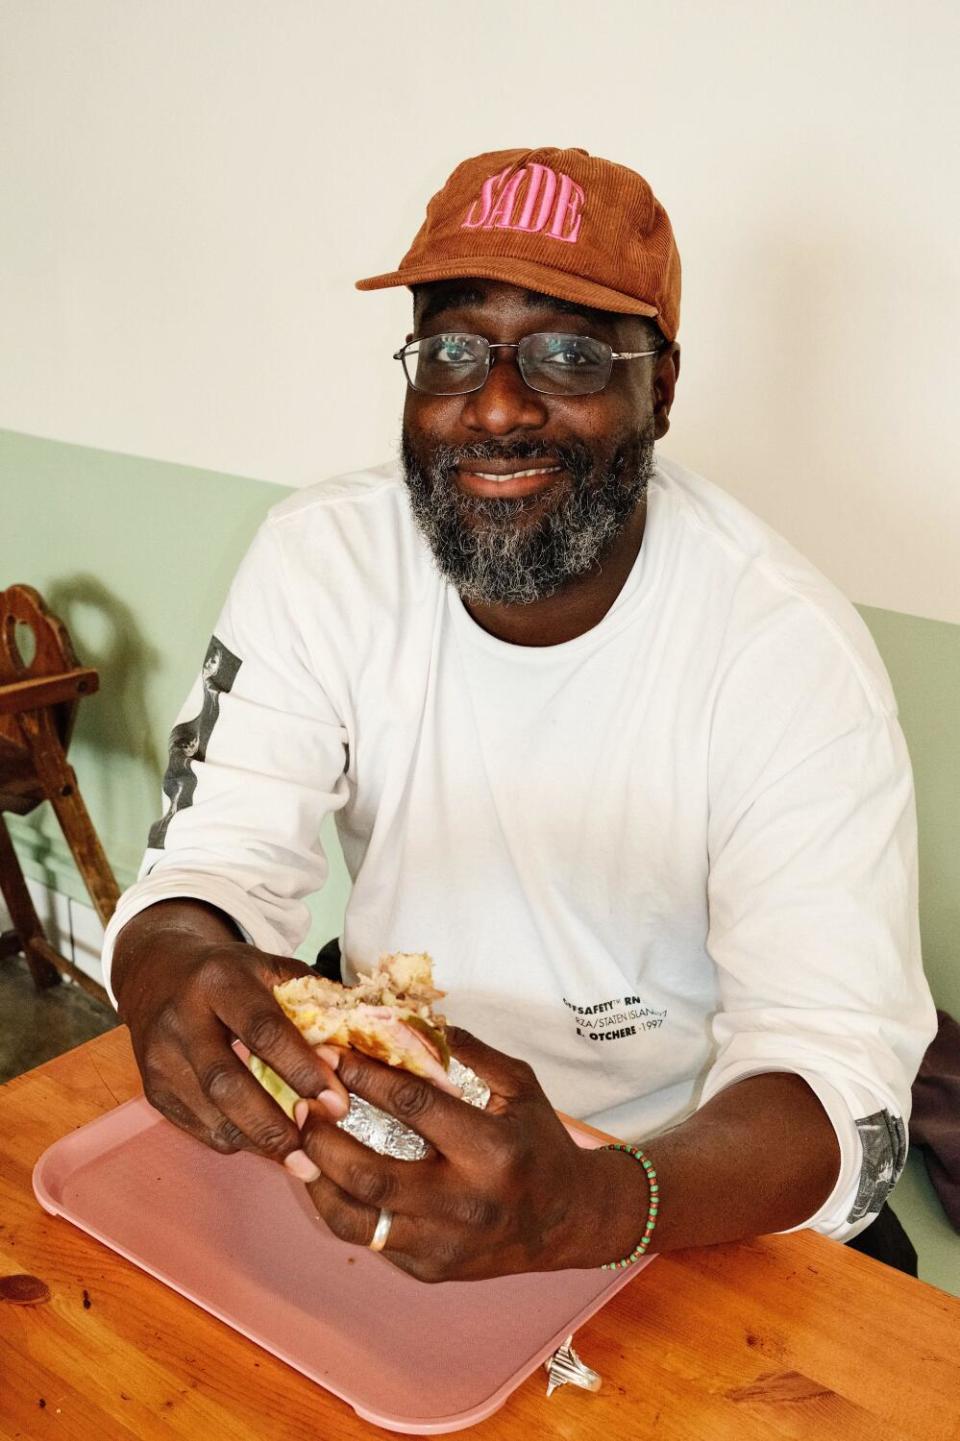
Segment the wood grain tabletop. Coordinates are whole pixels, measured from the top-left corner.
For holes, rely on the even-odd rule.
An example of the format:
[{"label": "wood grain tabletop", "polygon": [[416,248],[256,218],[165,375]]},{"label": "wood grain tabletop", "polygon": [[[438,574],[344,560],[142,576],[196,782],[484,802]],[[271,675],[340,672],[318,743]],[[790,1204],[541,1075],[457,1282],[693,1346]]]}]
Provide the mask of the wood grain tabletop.
[{"label": "wood grain tabletop", "polygon": [[[542,1370],[527,1379],[495,1415],[464,1433],[486,1441],[656,1439],[667,1441],[767,1441],[771,1438],[835,1441],[960,1441],[960,1301],[810,1232],[660,1257],[576,1333],[576,1350],[604,1379],[596,1395],[566,1385],[547,1400]],[[120,1027],[0,1087],[0,1276],[26,1272],[45,1281],[52,1295],[47,1303],[24,1307],[0,1300],[0,1439],[59,1437],[67,1441],[189,1441],[228,1436],[235,1441],[355,1441],[384,1434],[328,1393],[36,1202],[31,1187],[32,1166],[48,1144],[141,1092],[126,1029]]]}]

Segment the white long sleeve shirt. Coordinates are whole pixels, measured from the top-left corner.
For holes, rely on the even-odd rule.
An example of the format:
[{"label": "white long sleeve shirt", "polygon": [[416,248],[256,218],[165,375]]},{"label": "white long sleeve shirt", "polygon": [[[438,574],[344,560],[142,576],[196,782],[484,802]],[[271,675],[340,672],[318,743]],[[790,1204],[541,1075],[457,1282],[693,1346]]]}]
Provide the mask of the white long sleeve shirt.
[{"label": "white long sleeve shirt", "polygon": [[903,1165],[911,1084],[936,1022],[920,959],[914,802],[910,766],[887,673],[857,612],[814,567],[727,493],[662,458],[650,484],[645,540],[626,585],[601,623],[572,641],[542,649],[506,644],[480,629],[440,574],[412,519],[396,466],[356,473],[292,494],[271,511],[235,577],[203,667],[174,729],[164,817],[154,828],[138,881],[123,897],[106,936],[105,970],[119,929],[142,908],[167,897],[200,897],[232,916],[255,946],[290,954],[309,929],[305,896],[323,886],[327,868],[317,832],[332,811],[353,884],[342,936],[347,980],[391,950],[430,951],[449,1019],[532,1064],[555,1107],[631,1141],[678,1122],[718,1091],[751,1074],[784,1070],[804,1075],[835,1125],[842,1156],[838,1185],[809,1225],[844,1240],[868,1225]]}]

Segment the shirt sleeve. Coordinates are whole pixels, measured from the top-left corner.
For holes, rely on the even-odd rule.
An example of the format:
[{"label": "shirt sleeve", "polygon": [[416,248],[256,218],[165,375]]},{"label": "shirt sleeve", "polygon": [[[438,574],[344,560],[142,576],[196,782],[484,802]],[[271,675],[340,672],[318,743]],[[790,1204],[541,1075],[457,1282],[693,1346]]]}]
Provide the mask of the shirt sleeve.
[{"label": "shirt sleeve", "polygon": [[109,996],[116,1003],[110,983],[110,965],[117,933],[134,915],[162,899],[191,898],[207,901],[232,917],[250,942],[275,954],[291,954],[307,933],[311,919],[304,898],[323,887],[329,868],[318,837],[322,820],[348,801],[346,730],[308,652],[285,577],[281,547],[269,520],[256,536],[235,577],[197,677],[180,712],[170,738],[169,761],[163,783],[163,813],[152,829],[136,883],[124,893],[106,931],[102,965]]},{"label": "shirt sleeve", "polygon": [[891,693],[871,684],[861,662],[831,635],[810,637],[808,620],[790,617],[737,663],[716,710],[710,828],[708,951],[718,968],[720,1004],[712,1025],[717,1055],[706,1079],[700,1102],[753,1073],[788,1071],[803,1075],[821,1101],[837,1133],[842,1160],[837,1185],[818,1212],[802,1225],[848,1241],[872,1221],[905,1165],[912,1082],[935,1028],[935,1012],[921,964],[918,912],[916,822],[911,766]]}]

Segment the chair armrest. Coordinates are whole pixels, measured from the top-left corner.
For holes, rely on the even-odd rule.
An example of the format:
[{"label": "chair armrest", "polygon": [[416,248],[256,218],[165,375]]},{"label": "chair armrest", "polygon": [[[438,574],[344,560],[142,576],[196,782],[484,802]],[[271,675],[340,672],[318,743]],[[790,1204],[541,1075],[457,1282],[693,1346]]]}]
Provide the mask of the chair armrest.
[{"label": "chair armrest", "polygon": [[100,677],[95,669],[81,667],[53,676],[39,676],[20,681],[0,684],[0,714],[14,714],[26,711],[42,709],[50,705],[62,702],[75,700],[98,691]]}]

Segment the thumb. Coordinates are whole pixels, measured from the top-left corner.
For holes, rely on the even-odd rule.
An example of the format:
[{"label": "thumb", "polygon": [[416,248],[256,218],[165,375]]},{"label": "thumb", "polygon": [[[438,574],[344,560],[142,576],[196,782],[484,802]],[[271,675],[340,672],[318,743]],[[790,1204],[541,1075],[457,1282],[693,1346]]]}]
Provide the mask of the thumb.
[{"label": "thumb", "polygon": [[317,974],[310,966],[293,957],[270,953],[254,949],[252,957],[255,972],[264,985],[270,988],[290,979]]}]

